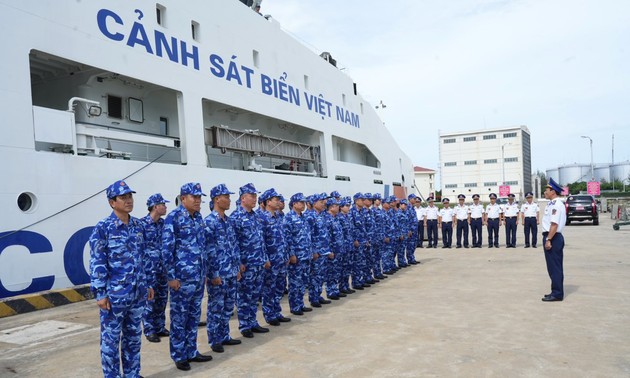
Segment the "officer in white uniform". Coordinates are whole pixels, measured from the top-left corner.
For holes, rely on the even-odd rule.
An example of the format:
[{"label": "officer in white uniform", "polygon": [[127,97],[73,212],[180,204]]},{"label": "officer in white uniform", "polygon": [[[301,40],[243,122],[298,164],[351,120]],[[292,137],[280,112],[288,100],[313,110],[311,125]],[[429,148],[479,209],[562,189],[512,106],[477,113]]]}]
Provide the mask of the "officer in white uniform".
[{"label": "officer in white uniform", "polygon": [[458,204],[455,208],[456,228],[456,248],[462,248],[462,234],[464,238],[463,245],[465,248],[469,248],[468,235],[469,231],[470,217],[470,211],[469,206],[465,204],[465,200],[466,196],[463,194],[458,194]]},{"label": "officer in white uniform", "polygon": [[499,230],[501,218],[502,210],[500,206],[496,202],[497,197],[495,193],[491,193],[489,196],[490,200],[490,204],[486,205],[486,210],[484,216],[484,222],[487,226],[488,232],[488,237],[489,249],[494,247],[499,248]]},{"label": "officer in white uniform", "polygon": [[429,205],[426,209],[424,220],[424,224],[427,228],[428,245],[429,249],[430,247],[437,248],[438,238],[438,222],[439,210],[434,204],[434,200],[433,196],[428,198]]},{"label": "officer in white uniform", "polygon": [[469,205],[470,215],[470,225],[472,236],[472,248],[482,248],[482,233],[483,219],[485,211],[483,205],[479,202],[480,197],[479,194],[474,194],[472,198],[473,198],[473,204]]},{"label": "officer in white uniform", "polygon": [[543,297],[541,301],[548,302],[560,301],[564,300],[563,281],[564,277],[563,272],[563,249],[565,244],[562,232],[566,223],[566,213],[565,204],[558,197],[563,189],[550,177],[549,183],[545,189],[544,194],[546,199],[551,200],[546,206],[542,222],[543,239],[547,269],[551,280],[551,293]]},{"label": "officer in white uniform", "polygon": [[422,206],[422,200],[419,198],[417,198],[414,207],[418,221],[418,237],[417,244],[419,248],[423,248],[424,234],[424,221],[426,213],[426,208]]},{"label": "officer in white uniform", "polygon": [[525,248],[530,248],[530,233],[531,235],[531,245],[533,248],[537,248],[537,232],[539,221],[539,207],[537,203],[533,201],[533,192],[526,192],[526,202],[522,204],[521,209],[521,222],[524,227]]},{"label": "officer in white uniform", "polygon": [[449,205],[450,202],[448,198],[442,198],[443,208],[439,212],[438,225],[442,230],[442,234],[443,248],[451,248],[452,244],[453,223],[455,218],[455,213],[453,209]]},{"label": "officer in white uniform", "polygon": [[518,220],[519,209],[517,203],[514,202],[515,195],[511,193],[508,196],[508,203],[504,205],[503,210],[503,214],[505,227],[506,237],[506,248],[516,248],[516,236]]}]

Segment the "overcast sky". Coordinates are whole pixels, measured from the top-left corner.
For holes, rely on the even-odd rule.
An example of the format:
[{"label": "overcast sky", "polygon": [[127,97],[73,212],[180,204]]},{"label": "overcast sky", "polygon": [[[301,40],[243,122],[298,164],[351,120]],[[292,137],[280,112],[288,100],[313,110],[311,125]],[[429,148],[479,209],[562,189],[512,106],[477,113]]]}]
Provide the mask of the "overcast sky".
[{"label": "overcast sky", "polygon": [[527,125],[532,135],[532,170],[543,170],[564,164],[590,163],[589,141],[579,137],[585,135],[592,137],[595,163],[610,163],[612,156],[612,136],[615,135],[615,162],[630,160],[630,0],[514,0],[394,0],[390,1],[356,0],[263,0],[261,12],[275,17],[284,29],[318,52],[329,51],[356,83],[361,94],[375,106],[382,100],[388,107],[379,111],[385,124],[416,165],[438,169],[438,131],[451,132]]}]

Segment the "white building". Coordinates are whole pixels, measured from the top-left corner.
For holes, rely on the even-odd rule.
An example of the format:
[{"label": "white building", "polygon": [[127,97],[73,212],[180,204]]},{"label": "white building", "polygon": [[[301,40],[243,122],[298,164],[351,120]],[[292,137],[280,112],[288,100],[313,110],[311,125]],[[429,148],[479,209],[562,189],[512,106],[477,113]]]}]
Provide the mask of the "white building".
[{"label": "white building", "polygon": [[416,190],[416,194],[420,196],[425,199],[435,194],[435,175],[436,171],[434,170],[417,166],[414,166],[414,185]]},{"label": "white building", "polygon": [[441,175],[442,197],[453,197],[461,193],[465,194],[469,199],[472,194],[477,193],[481,195],[481,199],[487,201],[490,193],[500,195],[499,186],[504,185],[509,186],[510,193],[515,194],[521,200],[526,192],[532,191],[530,133],[526,126],[497,129],[487,129],[475,131],[448,133],[440,133],[439,140],[440,171]]}]

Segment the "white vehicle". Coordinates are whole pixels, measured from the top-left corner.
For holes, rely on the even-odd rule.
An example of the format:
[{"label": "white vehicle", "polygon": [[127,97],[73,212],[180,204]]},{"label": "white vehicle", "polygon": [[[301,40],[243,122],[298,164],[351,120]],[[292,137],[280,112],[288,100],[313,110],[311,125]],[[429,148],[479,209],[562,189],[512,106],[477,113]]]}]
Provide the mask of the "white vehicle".
[{"label": "white vehicle", "polygon": [[137,194],[133,216],[146,215],[145,201],[152,193],[161,192],[174,208],[181,184],[200,181],[205,192],[223,182],[233,191],[250,181],[260,190],[274,187],[287,197],[296,192],[312,193],[336,190],[347,196],[359,191],[404,196],[409,192],[414,178],[412,164],[375,113],[374,107],[362,98],[351,78],[335,67],[331,54],[317,55],[283,31],[276,20],[263,18],[236,0],[140,1],[42,1],[0,0],[0,20],[5,31],[0,35],[3,51],[0,67],[1,134],[0,151],[2,185],[0,191],[0,299],[89,283],[89,249],[87,241],[93,226],[111,212],[103,191],[110,183],[123,178]]}]

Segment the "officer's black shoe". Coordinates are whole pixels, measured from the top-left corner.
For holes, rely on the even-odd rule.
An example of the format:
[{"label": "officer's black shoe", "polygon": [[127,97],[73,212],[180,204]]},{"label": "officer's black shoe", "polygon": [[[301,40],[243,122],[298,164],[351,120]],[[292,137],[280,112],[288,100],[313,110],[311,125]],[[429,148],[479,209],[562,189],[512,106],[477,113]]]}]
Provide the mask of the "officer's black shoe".
[{"label": "officer's black shoe", "polygon": [[530,248],[530,245],[525,245],[524,248]]},{"label": "officer's black shoe", "polygon": [[291,311],[291,313],[298,316],[302,316],[304,314],[303,311],[299,310],[301,311]]},{"label": "officer's black shoe", "polygon": [[156,334],[158,335],[156,336],[163,337],[168,337],[170,336],[170,332],[168,330],[164,329]]},{"label": "officer's black shoe", "polygon": [[332,295],[327,297],[330,299],[333,300],[338,300],[341,298],[337,295]]},{"label": "officer's black shoe", "polygon": [[269,329],[267,328],[262,327],[258,325],[255,325],[257,326],[251,328],[251,331],[255,333],[265,333],[269,332]]},{"label": "officer's black shoe", "polygon": [[433,248],[437,248],[437,245],[434,245]]},{"label": "officer's black shoe", "polygon": [[313,311],[313,309],[309,307],[303,307],[302,310],[304,312],[309,312]]},{"label": "officer's black shoe", "polygon": [[323,306],[320,303],[316,302],[311,302],[311,306],[315,308],[320,308]]},{"label": "officer's black shoe", "polygon": [[493,245],[489,245],[488,248],[493,248]]},{"label": "officer's black shoe", "polygon": [[204,355],[200,353],[197,353],[196,356],[190,359],[189,358],[189,362],[207,362],[212,360],[213,358],[212,356],[208,355]]},{"label": "officer's black shoe", "polygon": [[253,338],[254,336],[252,330],[248,329],[244,329],[246,330],[241,331],[241,333],[244,337],[249,338]]},{"label": "officer's black shoe", "polygon": [[547,302],[561,301],[563,300],[562,298],[558,298],[551,295],[547,296],[546,296],[541,299],[542,301]]},{"label": "officer's black shoe", "polygon": [[215,344],[211,345],[211,350],[217,353],[223,353],[224,351],[224,347],[220,344]]},{"label": "officer's black shoe", "polygon": [[178,361],[174,363],[179,370],[187,371],[191,369],[191,367],[188,361]]},{"label": "officer's black shoe", "polygon": [[201,321],[198,323],[198,327],[203,327],[207,325],[207,322],[203,321]]},{"label": "officer's black shoe", "polygon": [[230,338],[231,339],[222,342],[221,344],[224,345],[232,346],[233,345],[237,345],[242,343],[241,340],[232,339]]},{"label": "officer's black shoe", "polygon": [[467,245],[465,245],[464,248],[469,248],[469,246]]},{"label": "officer's black shoe", "polygon": [[342,293],[340,292],[338,296],[338,297],[342,298],[340,297],[346,297],[348,296],[344,293]]},{"label": "officer's black shoe", "polygon": [[384,271],[384,274],[391,275],[395,272],[389,271]]},{"label": "officer's black shoe", "polygon": [[322,304],[329,304],[332,302],[329,300],[325,300],[327,299],[320,298],[319,303]]},{"label": "officer's black shoe", "polygon": [[352,289],[348,289],[346,294],[351,294],[356,293],[356,291]]},{"label": "officer's black shoe", "polygon": [[463,248],[461,247],[463,246],[459,245],[455,247],[457,248],[455,249],[458,249]]},{"label": "officer's black shoe", "polygon": [[280,321],[278,319],[274,319],[272,320],[267,322],[269,325],[274,326],[278,326],[280,325]]},{"label": "officer's black shoe", "polygon": [[355,290],[363,290],[365,289],[361,286],[356,286],[352,288]]},{"label": "officer's black shoe", "polygon": [[363,289],[364,288],[367,287],[371,287],[371,284],[367,283],[366,283],[362,284]]},{"label": "officer's black shoe", "polygon": [[495,244],[495,248],[499,248],[499,244]]},{"label": "officer's black shoe", "polygon": [[537,248],[537,245],[533,245],[533,248]]},{"label": "officer's black shoe", "polygon": [[374,284],[380,281],[377,280],[372,279],[365,281],[369,284]]},{"label": "officer's black shoe", "polygon": [[283,316],[284,315],[280,315],[278,319],[277,320],[282,323],[289,322],[291,321],[291,319]]},{"label": "officer's black shoe", "polygon": [[150,335],[146,335],[146,339],[150,342],[155,343],[157,343],[161,341],[158,335],[156,334],[148,334]]}]

